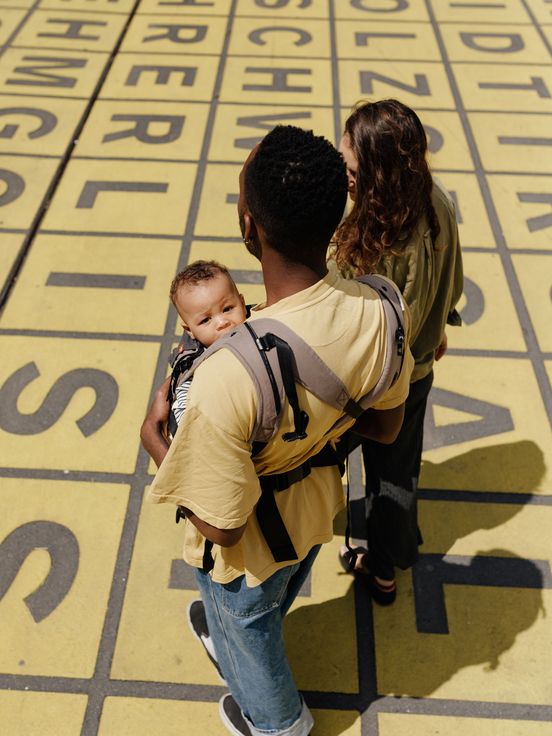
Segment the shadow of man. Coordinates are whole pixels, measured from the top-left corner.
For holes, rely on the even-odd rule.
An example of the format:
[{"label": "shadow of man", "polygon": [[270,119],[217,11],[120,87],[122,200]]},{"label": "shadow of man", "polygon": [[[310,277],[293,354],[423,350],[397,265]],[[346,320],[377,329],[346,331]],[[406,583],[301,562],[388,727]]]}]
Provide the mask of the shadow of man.
[{"label": "shadow of man", "polygon": [[[526,560],[500,548],[479,552],[471,558],[448,557],[444,555],[428,556],[410,582],[410,573],[402,573],[396,605],[385,609],[373,607],[373,639],[366,627],[372,620],[367,596],[357,590],[356,621],[351,620],[350,598],[361,581],[351,586],[346,596],[316,604],[301,602],[287,615],[285,629],[286,644],[293,669],[302,688],[305,672],[325,669],[328,681],[327,692],[303,690],[308,705],[315,709],[316,724],[312,736],[338,736],[346,733],[355,721],[379,699],[389,696],[430,697],[497,702],[544,702],[545,694],[546,650],[536,653],[537,638],[529,645],[533,654],[528,655],[527,642],[516,640],[535,625],[543,611],[542,588],[552,588],[552,577],[548,563]],[[358,653],[349,662],[339,655],[345,647]],[[356,675],[357,691],[351,692],[351,671]],[[338,710],[340,718],[333,717]]]},{"label": "shadow of man", "polygon": [[546,662],[533,648],[539,644],[540,632],[514,647],[517,637],[532,628],[544,611],[542,589],[552,589],[552,578],[548,561],[533,561],[521,558],[504,549],[478,551],[473,557],[424,555],[413,571],[411,585],[406,574],[402,575],[400,594],[393,609],[385,612],[376,611],[374,616],[378,683],[379,694],[419,697],[435,696],[446,698],[500,702],[544,702],[544,697]]},{"label": "shadow of man", "polygon": [[[286,617],[284,626],[286,649],[295,678],[313,712],[315,723],[311,736],[335,736],[358,732],[349,730],[360,717],[362,707],[357,660],[358,654],[354,612],[355,604],[353,580],[345,595],[314,604],[309,603],[309,597],[298,597]],[[320,559],[314,564],[321,565]],[[307,688],[317,687],[316,691]]]}]

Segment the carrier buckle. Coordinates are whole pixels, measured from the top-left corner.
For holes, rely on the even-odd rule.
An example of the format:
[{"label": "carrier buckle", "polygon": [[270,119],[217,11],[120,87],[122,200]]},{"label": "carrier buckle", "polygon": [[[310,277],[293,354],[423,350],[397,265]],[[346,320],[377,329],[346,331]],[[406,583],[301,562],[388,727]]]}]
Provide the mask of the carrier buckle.
[{"label": "carrier buckle", "polygon": [[405,344],[404,346],[405,340],[404,331],[402,327],[399,326],[396,331],[395,336],[396,341],[397,345],[397,353],[400,357],[404,355]]},{"label": "carrier buckle", "polygon": [[309,421],[309,415],[305,411],[301,410],[295,422],[295,430],[292,432],[287,432],[282,435],[282,439],[287,442],[303,439],[307,437],[306,429]]}]

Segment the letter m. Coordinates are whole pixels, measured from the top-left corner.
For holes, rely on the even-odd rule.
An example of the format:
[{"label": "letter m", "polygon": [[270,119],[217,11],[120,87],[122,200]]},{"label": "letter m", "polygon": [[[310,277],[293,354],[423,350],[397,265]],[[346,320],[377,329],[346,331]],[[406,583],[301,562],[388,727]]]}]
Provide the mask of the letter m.
[{"label": "letter m", "polygon": [[428,81],[426,76],[422,74],[414,74],[414,80],[415,84],[411,85],[401,81],[370,71],[360,71],[360,78],[361,90],[363,94],[374,94],[374,81],[379,81],[419,96],[428,96],[431,94]]},{"label": "letter m", "polygon": [[5,84],[12,85],[18,85],[52,87],[73,88],[77,82],[76,78],[52,73],[45,70],[60,69],[82,68],[86,66],[87,59],[58,58],[54,57],[32,56],[25,56],[22,61],[33,62],[38,62],[28,66],[19,66],[14,69],[14,73],[24,74],[36,78],[32,79],[7,79]]}]

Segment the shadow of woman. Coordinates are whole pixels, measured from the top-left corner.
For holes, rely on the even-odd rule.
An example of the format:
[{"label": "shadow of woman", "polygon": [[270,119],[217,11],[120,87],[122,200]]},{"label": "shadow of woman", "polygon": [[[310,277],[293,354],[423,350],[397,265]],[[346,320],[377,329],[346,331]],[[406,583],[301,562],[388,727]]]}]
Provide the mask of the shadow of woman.
[{"label": "shadow of woman", "polygon": [[[542,450],[531,441],[522,441],[505,445],[473,450],[432,468],[433,478],[448,477],[449,466],[454,466],[457,473],[464,465],[475,466],[483,469],[488,466],[498,468],[512,476],[510,487],[516,488],[518,492],[510,491],[506,496],[498,487],[496,492],[460,494],[455,499],[455,491],[450,491],[445,499],[443,495],[430,490],[420,492],[419,523],[425,543],[421,548],[421,552],[434,551],[445,552],[452,549],[458,539],[462,539],[477,531],[496,529],[506,524],[534,499],[533,492],[538,490],[546,469]],[[523,491],[519,477],[521,467],[525,476]],[[515,531],[509,530],[509,539]]]},{"label": "shadow of woman", "polygon": [[477,448],[450,458],[440,463],[431,462],[423,458],[420,479],[420,488],[431,489],[466,490],[528,494],[538,491],[546,469],[543,453],[540,447],[530,440],[519,441]]},{"label": "shadow of woman", "polygon": [[[477,553],[467,552],[472,543],[465,541],[463,556],[446,555],[458,541],[477,531],[497,530],[520,513],[538,491],[546,470],[542,450],[534,443],[526,440],[490,447],[475,449],[439,464],[425,462],[423,478],[433,490],[421,490],[420,524],[427,543],[420,548],[421,560],[413,571],[398,572],[399,593],[395,605],[386,610],[373,606],[374,640],[367,642],[367,657],[374,656],[378,696],[364,691],[359,699],[367,706],[377,697],[392,695],[415,697],[440,697],[464,700],[491,700],[497,702],[548,702],[543,691],[547,665],[539,647],[538,631],[521,637],[531,642],[531,656],[521,650],[515,639],[535,625],[543,608],[543,588],[552,588],[552,580],[548,563],[523,558],[524,538],[516,538],[517,555],[512,550],[496,549]],[[360,544],[365,541],[365,506],[360,479],[360,464],[357,459],[356,499],[351,502],[352,538]],[[484,479],[482,492],[464,492],[462,486],[442,492],[452,477],[459,478],[469,467],[471,474],[478,469]],[[346,515],[340,514],[334,526],[335,534],[344,534]],[[369,605],[367,594],[357,601],[357,612]],[[490,545],[501,544],[503,540],[496,531],[489,538]],[[485,545],[485,535],[477,540],[479,548]],[[511,530],[501,533],[512,542]],[[531,667],[530,660],[543,660]],[[317,616],[324,615],[322,603]]]},{"label": "shadow of woman", "polygon": [[[481,529],[491,529],[503,525],[519,512],[525,504],[529,503],[538,489],[546,471],[542,450],[533,442],[525,440],[517,442],[471,450],[441,463],[424,462],[422,468],[422,480],[425,486],[420,488],[419,520],[422,536],[426,539],[438,537],[439,551],[446,552],[454,545],[455,541]],[[351,502],[351,536],[357,543],[364,544],[366,539],[365,520],[365,505],[362,482],[354,478],[355,497]],[[485,491],[455,496],[455,492],[467,489],[446,485],[452,476],[458,476],[469,469],[477,468],[485,479]],[[344,534],[346,519],[343,513],[335,519],[334,534]],[[505,474],[510,478],[508,488],[498,482]],[[360,473],[360,465],[357,460],[355,465],[356,473]],[[491,476],[499,479],[493,485],[490,481]],[[446,524],[441,518],[447,515]],[[393,499],[386,499],[389,505]],[[515,495],[505,496],[504,492]],[[461,506],[453,505],[461,501]]]}]

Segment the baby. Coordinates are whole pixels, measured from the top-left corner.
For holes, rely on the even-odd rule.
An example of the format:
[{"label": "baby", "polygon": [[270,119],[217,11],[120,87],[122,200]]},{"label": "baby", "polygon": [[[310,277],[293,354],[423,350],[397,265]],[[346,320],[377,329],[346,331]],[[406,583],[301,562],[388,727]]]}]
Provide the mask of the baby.
[{"label": "baby", "polygon": [[187,396],[191,380],[178,383],[178,379],[191,365],[194,359],[218,339],[246,320],[247,314],[244,298],[239,292],[227,269],[222,265],[214,261],[199,260],[190,264],[174,278],[170,288],[170,298],[178,313],[185,333],[177,350],[171,358],[172,374],[169,392],[169,432],[173,437],[186,406]]}]

